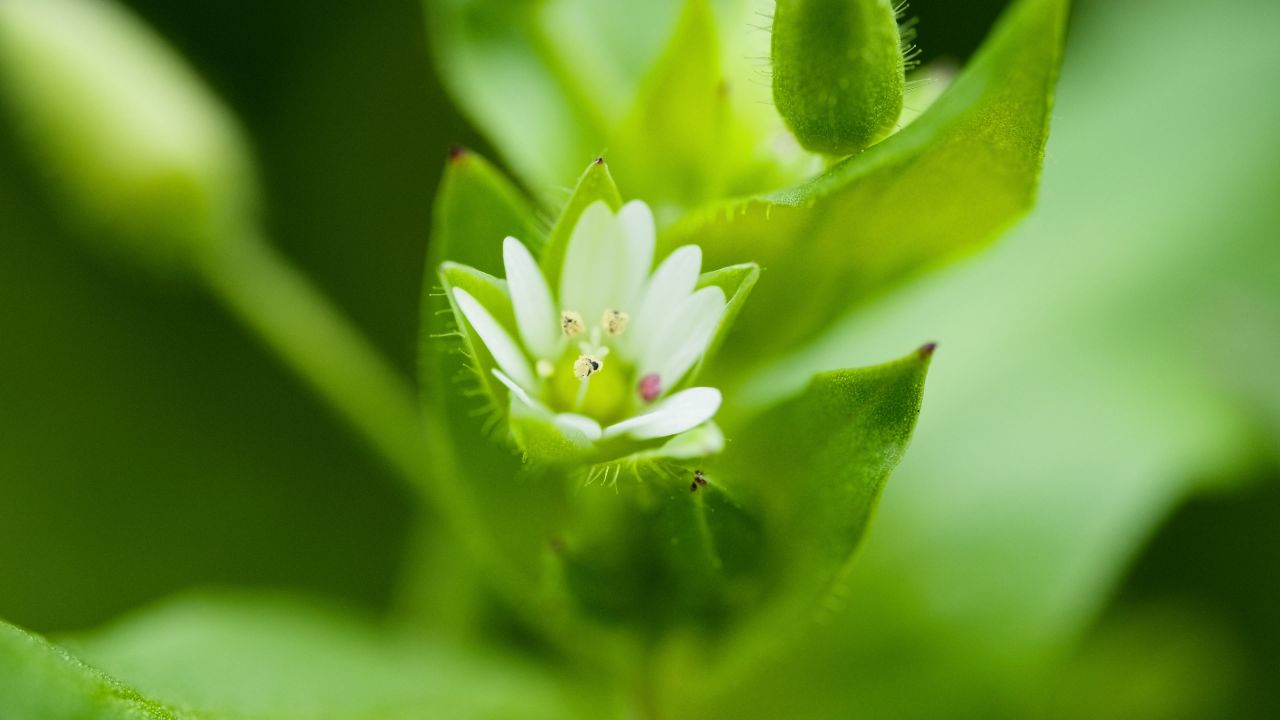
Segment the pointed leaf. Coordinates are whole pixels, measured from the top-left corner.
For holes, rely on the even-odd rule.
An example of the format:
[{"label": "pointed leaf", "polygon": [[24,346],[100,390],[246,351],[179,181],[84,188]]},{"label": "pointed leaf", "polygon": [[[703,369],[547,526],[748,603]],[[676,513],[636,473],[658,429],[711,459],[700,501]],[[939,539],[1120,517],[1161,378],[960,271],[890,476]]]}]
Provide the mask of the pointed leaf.
[{"label": "pointed leaf", "polygon": [[812,151],[836,155],[854,155],[888,134],[897,122],[902,109],[905,86],[905,69],[896,13],[890,0],[777,0],[772,33],[772,78],[774,103],[801,145]]},{"label": "pointed leaf", "polygon": [[819,374],[804,392],[756,417],[737,433],[724,458],[726,482],[766,519],[770,540],[769,550],[785,597],[796,599],[801,607],[816,608],[820,600],[837,586],[839,577],[862,538],[887,477],[905,453],[919,413],[932,346],[926,346],[904,358],[881,366]]},{"label": "pointed leaf", "polygon": [[946,93],[921,117],[899,133],[801,187],[709,209],[672,229],[663,239],[667,248],[694,241],[703,246],[710,267],[753,260],[769,271],[768,280],[743,313],[733,340],[753,357],[787,348],[823,329],[849,307],[883,291],[912,274],[987,241],[1031,207],[1037,185],[1065,27],[1067,0],[1019,0],[1006,14],[979,53]]}]

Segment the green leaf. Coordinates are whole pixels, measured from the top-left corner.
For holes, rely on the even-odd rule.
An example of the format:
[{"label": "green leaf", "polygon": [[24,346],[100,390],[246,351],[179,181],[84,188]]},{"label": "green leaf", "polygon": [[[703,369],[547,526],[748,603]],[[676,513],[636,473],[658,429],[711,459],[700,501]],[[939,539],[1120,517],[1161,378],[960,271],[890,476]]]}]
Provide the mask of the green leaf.
[{"label": "green leaf", "polygon": [[571,690],[584,699],[573,700],[568,686],[535,666],[495,652],[475,650],[422,638],[411,642],[371,618],[304,599],[280,595],[220,592],[186,595],[127,617],[99,631],[68,640],[77,653],[157,698],[178,706],[207,709],[224,718],[406,718],[553,718],[581,716],[579,703],[594,696],[586,687]]},{"label": "green leaf", "polygon": [[428,0],[424,3],[428,30],[441,78],[470,118],[496,146],[502,148],[506,159],[521,177],[534,186],[555,186],[574,176],[581,161],[601,151],[608,121],[595,88],[585,84],[579,65],[570,60],[545,13],[546,3],[481,0]]},{"label": "green leaf", "polygon": [[[764,660],[798,648],[843,603],[849,565],[862,541],[887,479],[905,453],[917,421],[933,345],[927,345],[903,358],[880,366],[818,374],[803,392],[778,404],[738,428],[722,458],[707,473],[709,498],[719,498],[736,512],[712,514],[708,535],[727,571],[721,612],[737,623],[725,623],[730,632],[718,643],[669,646],[662,662],[661,683],[695,708],[705,697],[715,697]],[[701,678],[697,688],[689,688],[684,676],[696,668]]]},{"label": "green leaf", "polygon": [[711,208],[674,227],[663,239],[669,247],[695,241],[704,248],[709,266],[755,261],[769,271],[767,280],[742,315],[732,339],[743,358],[786,349],[822,330],[849,307],[874,296],[916,272],[991,239],[1031,206],[1037,185],[1065,27],[1067,0],[1019,0],[1006,14],[982,49],[951,87],[923,116],[899,133],[800,187]]},{"label": "green leaf", "polygon": [[769,549],[787,594],[803,598],[805,603],[817,603],[819,596],[836,592],[839,577],[862,538],[887,477],[903,457],[917,421],[933,346],[929,344],[899,360],[879,366],[818,374],[801,394],[762,413],[734,434],[734,442],[724,458],[725,474],[732,482],[731,488],[765,519],[771,542]]},{"label": "green leaf", "polygon": [[724,159],[728,152],[726,125],[729,121],[715,22],[708,0],[686,0],[667,48],[643,80],[633,106],[613,134],[611,160],[626,171],[627,185],[637,196],[654,205],[660,217],[666,205],[687,205],[716,196],[726,170]]},{"label": "green leaf", "polygon": [[78,660],[63,649],[19,628],[0,622],[0,711],[5,717],[47,720],[80,720],[84,718],[99,720],[193,720],[205,716],[176,710],[144,697],[135,690]]},{"label": "green leaf", "polygon": [[[862,716],[914,719],[1028,717],[1027,686],[1067,675],[1060,663],[1080,642],[1167,514],[1194,492],[1232,493],[1220,484],[1262,460],[1257,452],[1280,447],[1262,404],[1276,397],[1273,367],[1280,348],[1280,247],[1273,240],[1280,218],[1280,181],[1274,169],[1280,94],[1259,92],[1280,60],[1270,23],[1243,25],[1200,0],[1161,3],[1105,3],[1090,7],[1089,22],[1074,27],[1059,105],[1071,121],[1056,128],[1041,202],[1014,241],[950,269],[858,314],[760,385],[777,386],[927,332],[945,339],[946,359],[931,372],[928,404],[909,454],[894,475],[851,580],[849,610],[810,644],[763,664],[725,694],[719,712],[696,708],[684,717],[738,718],[755,714],[814,719],[830,717],[830,707],[856,706]],[[1230,134],[1187,143],[1229,104],[1238,120]],[[1249,0],[1237,8],[1253,17],[1277,17],[1280,7],[1268,0]],[[1223,55],[1186,51],[1228,44],[1242,51]],[[1153,75],[1179,77],[1179,83],[1148,83]],[[903,703],[906,686],[919,702]]]},{"label": "green leaf", "polygon": [[890,0],[777,0],[772,29],[772,76],[774,104],[802,146],[813,151],[836,155],[856,154],[888,134],[894,127],[902,111],[905,86],[905,65],[895,10]]}]

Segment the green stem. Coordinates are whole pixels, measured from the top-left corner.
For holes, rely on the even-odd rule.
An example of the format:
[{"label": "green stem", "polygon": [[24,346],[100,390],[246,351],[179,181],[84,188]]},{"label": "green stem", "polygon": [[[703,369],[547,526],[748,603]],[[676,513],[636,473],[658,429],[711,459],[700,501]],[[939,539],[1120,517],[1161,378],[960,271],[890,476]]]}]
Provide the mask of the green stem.
[{"label": "green stem", "polygon": [[294,370],[388,461],[392,468],[422,491],[428,474],[425,436],[414,390],[311,283],[266,243],[251,237],[201,264],[208,286]]}]

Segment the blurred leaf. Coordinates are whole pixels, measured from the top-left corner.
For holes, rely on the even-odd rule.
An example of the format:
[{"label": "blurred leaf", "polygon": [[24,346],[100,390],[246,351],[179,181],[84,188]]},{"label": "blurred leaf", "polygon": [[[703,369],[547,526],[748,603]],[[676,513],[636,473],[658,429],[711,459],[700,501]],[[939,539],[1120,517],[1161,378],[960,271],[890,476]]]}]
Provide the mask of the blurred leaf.
[{"label": "blurred leaf", "polygon": [[778,109],[801,145],[812,151],[841,156],[855,154],[887,135],[894,127],[902,111],[905,82],[905,66],[895,9],[889,0],[778,0],[772,24],[772,68],[773,96]]},{"label": "blurred leaf", "polygon": [[144,697],[131,688],[76,659],[61,648],[16,627],[0,622],[0,711],[5,717],[47,720],[78,720],[91,717],[97,720],[192,720],[204,716],[176,710]]},{"label": "blurred leaf", "polygon": [[[567,689],[542,671],[510,658],[427,642],[411,642],[369,619],[312,602],[281,596],[218,593],[184,596],[126,618],[102,630],[72,639],[71,644],[84,657],[167,703],[213,710],[220,716],[287,718],[342,717],[416,718],[560,718],[578,715]],[[593,696],[587,689],[577,689],[579,703]]]},{"label": "blurred leaf", "polygon": [[721,178],[726,175],[725,163],[740,157],[729,151],[727,125],[731,122],[726,101],[726,89],[720,66],[716,24],[708,0],[686,0],[669,44],[641,84],[634,104],[613,134],[611,161],[626,170],[629,192],[654,206],[657,215],[665,215],[664,207],[686,205],[717,196]]},{"label": "blurred leaf", "polygon": [[1006,14],[978,55],[927,113],[895,136],[799,187],[707,209],[674,227],[663,240],[669,246],[695,242],[703,246],[709,266],[754,261],[769,272],[755,299],[745,310],[732,341],[742,358],[780,351],[816,334],[851,306],[883,291],[910,274],[989,240],[1031,206],[1037,184],[1064,35],[1067,0],[1019,0]]},{"label": "blurred leaf", "polygon": [[538,187],[555,183],[552,179],[572,177],[584,160],[599,152],[607,123],[599,101],[581,81],[574,67],[567,65],[544,18],[544,4],[532,2],[494,2],[490,0],[428,0],[424,2],[428,28],[443,81],[471,119],[504,152],[506,159],[526,181]]}]

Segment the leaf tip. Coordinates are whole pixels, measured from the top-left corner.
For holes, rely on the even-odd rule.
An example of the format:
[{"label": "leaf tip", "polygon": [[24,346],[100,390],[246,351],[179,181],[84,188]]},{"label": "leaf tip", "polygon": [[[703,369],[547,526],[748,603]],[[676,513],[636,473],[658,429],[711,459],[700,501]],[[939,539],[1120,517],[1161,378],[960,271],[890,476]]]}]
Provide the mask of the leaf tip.
[{"label": "leaf tip", "polygon": [[457,163],[467,156],[469,151],[464,147],[460,145],[451,145],[448,151],[448,159],[450,163]]},{"label": "leaf tip", "polygon": [[919,356],[922,360],[929,360],[933,355],[937,347],[937,342],[928,342],[920,347],[917,352]]}]

